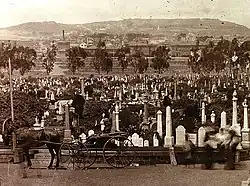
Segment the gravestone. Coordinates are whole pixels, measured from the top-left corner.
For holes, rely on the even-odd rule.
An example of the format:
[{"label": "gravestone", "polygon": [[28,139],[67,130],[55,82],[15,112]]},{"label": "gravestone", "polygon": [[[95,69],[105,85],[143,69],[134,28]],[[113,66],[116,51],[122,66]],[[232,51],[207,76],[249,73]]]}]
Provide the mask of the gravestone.
[{"label": "gravestone", "polygon": [[154,147],[158,147],[159,145],[159,141],[156,134],[154,134],[153,139],[153,145]]},{"label": "gravestone", "polygon": [[204,141],[206,132],[204,127],[200,127],[198,130],[198,147],[204,147]]},{"label": "gravestone", "polygon": [[94,130],[89,130],[88,132],[88,136],[94,135]]},{"label": "gravestone", "polygon": [[136,133],[135,132],[132,136],[132,141],[133,145],[138,147],[139,143],[139,135]]},{"label": "gravestone", "polygon": [[144,142],[143,138],[140,137],[138,140],[138,145],[139,147],[143,147],[144,146],[143,143]]},{"label": "gravestone", "polygon": [[181,125],[177,127],[176,130],[176,146],[181,146],[185,144],[185,139],[186,129]]},{"label": "gravestone", "polygon": [[86,140],[86,134],[82,133],[79,137],[81,138],[81,142],[84,143]]},{"label": "gravestone", "polygon": [[157,131],[159,134],[161,138],[163,136],[162,131],[162,113],[160,109],[157,113]]},{"label": "gravestone", "polygon": [[197,134],[195,133],[189,133],[188,135],[189,137],[189,141],[190,139],[193,143],[193,144],[197,146]]},{"label": "gravestone", "polygon": [[226,116],[226,112],[224,110],[221,114],[221,123],[220,128],[225,128],[227,124],[226,118],[227,120]]},{"label": "gravestone", "polygon": [[149,147],[149,142],[150,141],[146,140],[144,142],[144,147]]}]

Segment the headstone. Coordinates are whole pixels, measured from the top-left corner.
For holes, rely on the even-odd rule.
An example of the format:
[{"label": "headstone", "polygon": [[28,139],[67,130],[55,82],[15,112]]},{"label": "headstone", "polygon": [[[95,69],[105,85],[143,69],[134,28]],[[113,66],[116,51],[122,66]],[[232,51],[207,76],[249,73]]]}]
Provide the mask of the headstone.
[{"label": "headstone", "polygon": [[157,131],[159,134],[161,138],[163,136],[162,131],[162,112],[159,110],[157,113]]},{"label": "headstone", "polygon": [[132,142],[134,146],[138,147],[139,143],[139,135],[136,133],[135,132],[132,136]]},{"label": "headstone", "polygon": [[130,140],[128,144],[129,147],[133,146],[132,145],[130,142],[134,143],[132,141],[132,137],[130,136],[129,135],[128,140]]},{"label": "headstone", "polygon": [[3,138],[1,134],[0,135],[0,142],[2,143],[3,142]]},{"label": "headstone", "polygon": [[143,142],[144,142],[143,138],[140,137],[138,140],[138,145],[139,147],[143,147],[144,146]]},{"label": "headstone", "polygon": [[149,142],[150,141],[146,140],[144,142],[144,147],[149,147]]},{"label": "headstone", "polygon": [[86,140],[86,134],[82,133],[79,137],[80,137],[82,143],[84,143]]},{"label": "headstone", "polygon": [[202,124],[205,124],[206,122],[205,108],[205,102],[202,102]]},{"label": "headstone", "polygon": [[156,134],[154,134],[153,139],[153,145],[154,147],[158,147],[159,145],[159,141]]},{"label": "headstone", "polygon": [[94,130],[89,130],[88,132],[88,136],[94,135]]},{"label": "headstone", "polygon": [[226,117],[226,113],[224,110],[221,114],[221,124],[220,128],[225,128],[227,124],[227,120],[226,122],[227,119]]},{"label": "headstone", "polygon": [[41,120],[41,128],[43,129],[45,124],[44,115]]},{"label": "headstone", "polygon": [[197,145],[197,134],[195,133],[189,133],[188,136],[189,136],[189,140],[191,140],[192,141],[194,145]]},{"label": "headstone", "polygon": [[185,139],[186,129],[181,125],[177,127],[176,130],[176,146],[181,146],[185,144]]},{"label": "headstone", "polygon": [[214,123],[215,123],[215,115],[214,111],[212,111],[211,118],[211,122]]},{"label": "headstone", "polygon": [[233,104],[233,108],[232,121],[232,125],[237,125],[238,124],[237,121],[237,102],[238,98],[236,97],[237,95],[236,89],[233,94],[233,99],[232,97]]},{"label": "headstone", "polygon": [[65,125],[64,136],[64,140],[66,141],[70,141],[71,139],[71,132],[70,128],[69,115],[69,106],[67,103],[65,106]]},{"label": "headstone", "polygon": [[173,142],[172,129],[172,122],[171,113],[171,109],[168,105],[168,107],[166,107],[166,135],[164,139],[164,146],[166,147],[173,146]]},{"label": "headstone", "polygon": [[243,128],[241,132],[242,134],[242,147],[245,149],[249,149],[250,147],[250,131],[248,121],[248,109],[247,100],[245,99],[243,103],[244,111],[244,119]]},{"label": "headstone", "polygon": [[206,132],[204,127],[200,127],[198,130],[198,147],[204,147],[204,141]]}]

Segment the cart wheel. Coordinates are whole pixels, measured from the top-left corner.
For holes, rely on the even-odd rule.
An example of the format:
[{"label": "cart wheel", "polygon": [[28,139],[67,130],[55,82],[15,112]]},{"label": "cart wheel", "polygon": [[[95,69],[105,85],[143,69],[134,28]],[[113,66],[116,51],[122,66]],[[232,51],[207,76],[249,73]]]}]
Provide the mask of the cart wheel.
[{"label": "cart wheel", "polygon": [[135,151],[134,146],[131,140],[130,140],[125,137],[121,136],[117,137],[113,137],[108,140],[105,144],[103,148],[103,156],[106,162],[110,165],[115,168],[123,168],[130,165],[133,161],[135,157]]},{"label": "cart wheel", "polygon": [[97,152],[96,150],[88,149],[86,145],[84,144],[80,144],[80,150],[79,148],[78,152],[75,157],[76,157],[76,167],[79,169],[83,169],[88,168],[94,164],[96,160],[97,156]]},{"label": "cart wheel", "polygon": [[77,158],[77,154],[80,148],[81,147],[77,144],[69,143],[63,143],[60,148],[60,162],[63,167],[69,170],[73,170],[77,169],[76,162]]}]

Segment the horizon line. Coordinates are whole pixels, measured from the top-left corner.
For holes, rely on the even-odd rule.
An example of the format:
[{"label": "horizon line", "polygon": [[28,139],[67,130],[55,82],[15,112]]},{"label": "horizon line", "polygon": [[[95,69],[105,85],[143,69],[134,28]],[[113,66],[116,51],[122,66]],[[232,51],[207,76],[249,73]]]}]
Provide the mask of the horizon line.
[{"label": "horizon line", "polygon": [[228,20],[225,20],[217,18],[198,17],[192,17],[174,18],[146,18],[132,17],[134,18],[129,18],[115,19],[95,21],[93,21],[82,23],[65,23],[57,21],[52,21],[54,20],[49,21],[47,20],[33,21],[29,21],[16,24],[4,27],[1,27],[0,29],[6,29],[12,27],[13,27],[24,24],[31,23],[37,23],[50,22],[54,22],[58,24],[73,25],[81,25],[94,23],[109,22],[116,22],[126,20],[138,20],[142,19],[147,20],[175,20],[173,19],[180,20],[191,19],[195,19],[206,20],[204,19],[211,20],[217,20],[227,22],[233,23],[238,25],[243,26],[249,29],[250,29],[250,27],[247,26],[243,24]]}]

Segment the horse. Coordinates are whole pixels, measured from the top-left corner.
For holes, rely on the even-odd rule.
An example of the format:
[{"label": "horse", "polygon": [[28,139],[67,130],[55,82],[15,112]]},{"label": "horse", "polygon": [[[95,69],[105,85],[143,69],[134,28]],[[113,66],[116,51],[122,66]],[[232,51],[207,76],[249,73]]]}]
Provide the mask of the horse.
[{"label": "horse", "polygon": [[204,142],[205,146],[206,158],[205,169],[211,169],[212,165],[212,154],[214,149],[218,149],[219,151],[225,159],[225,165],[224,169],[227,170],[234,170],[235,168],[235,158],[237,147],[240,143],[241,142],[241,138],[239,133],[237,130],[237,126],[227,126],[224,128],[220,128],[218,133],[210,127],[208,128],[210,129],[206,128],[205,127],[206,131]]},{"label": "horse", "polygon": [[59,168],[60,154],[60,148],[62,139],[62,135],[57,131],[53,129],[45,129],[35,130],[31,128],[27,128],[25,127],[16,129],[11,125],[3,125],[2,133],[4,145],[6,145],[6,146],[10,144],[10,140],[9,135],[10,137],[13,132],[16,136],[17,142],[17,147],[21,148],[22,149],[27,161],[27,168],[31,168],[32,165],[29,154],[29,149],[32,147],[38,147],[42,146],[46,144],[51,156],[51,160],[48,166],[48,169],[52,169],[53,162],[56,155],[56,163],[55,168]]}]

